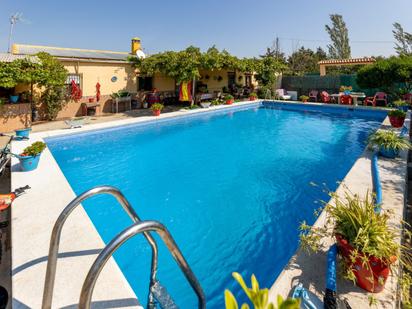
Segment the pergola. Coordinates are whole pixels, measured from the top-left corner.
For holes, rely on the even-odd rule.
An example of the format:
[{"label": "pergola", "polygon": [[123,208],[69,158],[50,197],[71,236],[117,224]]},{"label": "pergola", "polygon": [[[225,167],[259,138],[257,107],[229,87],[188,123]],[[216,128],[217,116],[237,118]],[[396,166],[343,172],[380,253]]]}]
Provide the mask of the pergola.
[{"label": "pergola", "polygon": [[348,66],[355,65],[372,64],[376,61],[374,58],[366,57],[362,58],[358,58],[344,59],[336,59],[324,60],[317,62],[320,66],[320,76],[325,76],[326,74],[326,68],[332,66]]}]

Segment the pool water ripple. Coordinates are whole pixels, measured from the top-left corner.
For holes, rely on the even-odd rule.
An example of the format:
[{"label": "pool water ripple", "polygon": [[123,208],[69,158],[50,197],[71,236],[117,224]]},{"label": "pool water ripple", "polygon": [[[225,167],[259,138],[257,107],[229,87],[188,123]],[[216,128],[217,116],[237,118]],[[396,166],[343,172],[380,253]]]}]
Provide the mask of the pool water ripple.
[{"label": "pool water ripple", "polygon": [[[312,113],[260,108],[253,108],[226,114],[179,120],[146,127],[136,126],[94,132],[77,137],[73,136],[51,138],[47,140],[49,147],[73,189],[78,194],[94,186],[105,184],[118,187],[131,202],[142,219],[158,220],[168,227],[198,278],[206,293],[209,308],[223,308],[223,290],[228,287],[243,300],[243,294],[230,275],[234,270],[248,277],[254,272],[262,285],[269,288],[297,248],[299,223],[304,220],[314,222],[313,211],[320,206],[314,202],[327,196],[318,188],[311,186],[309,182],[324,183],[333,190],[363,151],[368,134],[377,128],[382,119],[354,118],[347,115]],[[114,257],[141,301],[146,302],[150,263],[150,250],[140,235],[122,247]],[[131,222],[111,197],[103,196],[84,203],[87,213],[106,243]],[[165,247],[161,244],[159,277],[181,308],[195,308],[196,298]]]}]

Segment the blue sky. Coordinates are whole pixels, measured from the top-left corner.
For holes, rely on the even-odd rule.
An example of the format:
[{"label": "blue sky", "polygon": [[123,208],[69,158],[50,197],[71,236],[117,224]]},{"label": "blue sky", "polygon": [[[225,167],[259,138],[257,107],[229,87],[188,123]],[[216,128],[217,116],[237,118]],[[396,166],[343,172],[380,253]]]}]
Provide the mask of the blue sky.
[{"label": "blue sky", "polygon": [[394,53],[393,47],[392,22],[399,21],[407,31],[412,32],[412,0],[289,0],[285,1],[273,0],[209,0],[205,1],[189,0],[151,0],[147,1],[133,0],[104,1],[90,0],[72,0],[68,1],[54,0],[0,0],[0,51],[6,51],[9,26],[9,17],[12,13],[21,12],[26,20],[18,24],[15,29],[14,42],[31,44],[98,49],[129,51],[130,39],[135,36],[140,36],[145,52],[152,53],[164,50],[175,50],[182,49],[189,45],[195,45],[205,49],[214,44],[219,48],[224,48],[238,56],[256,56],[262,53],[273,41],[276,36],[281,37],[281,47],[288,54],[301,45],[312,48],[319,46],[326,47],[328,36],[324,29],[324,25],[329,22],[329,14],[336,13],[342,14],[348,26],[352,49],[352,56],[389,55]]}]

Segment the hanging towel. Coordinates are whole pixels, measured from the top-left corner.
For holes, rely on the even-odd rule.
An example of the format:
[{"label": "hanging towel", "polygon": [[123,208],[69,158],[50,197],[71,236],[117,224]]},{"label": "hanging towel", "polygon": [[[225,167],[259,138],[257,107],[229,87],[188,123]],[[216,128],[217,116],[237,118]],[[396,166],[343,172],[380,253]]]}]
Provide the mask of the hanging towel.
[{"label": "hanging towel", "polygon": [[192,83],[190,82],[183,82],[180,84],[179,95],[179,101],[192,101],[191,88]]}]

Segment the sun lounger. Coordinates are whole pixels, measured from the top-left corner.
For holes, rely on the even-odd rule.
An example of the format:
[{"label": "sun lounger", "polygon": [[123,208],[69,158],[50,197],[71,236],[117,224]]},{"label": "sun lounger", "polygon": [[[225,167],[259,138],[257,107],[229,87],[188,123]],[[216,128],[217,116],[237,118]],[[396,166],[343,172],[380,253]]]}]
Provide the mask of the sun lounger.
[{"label": "sun lounger", "polygon": [[85,117],[79,117],[77,118],[73,118],[69,120],[65,120],[65,122],[70,128],[71,129],[75,128],[79,128],[83,126],[83,125],[87,122],[85,121],[89,119]]}]

